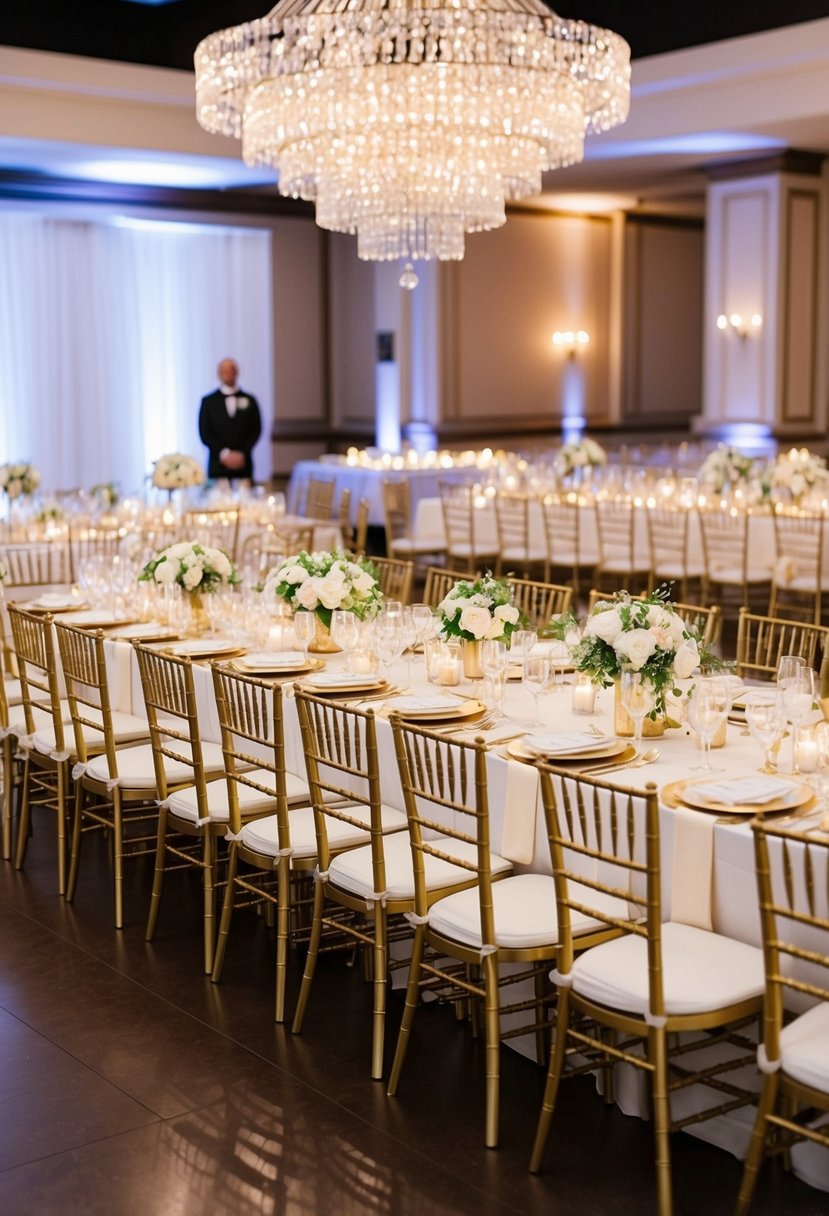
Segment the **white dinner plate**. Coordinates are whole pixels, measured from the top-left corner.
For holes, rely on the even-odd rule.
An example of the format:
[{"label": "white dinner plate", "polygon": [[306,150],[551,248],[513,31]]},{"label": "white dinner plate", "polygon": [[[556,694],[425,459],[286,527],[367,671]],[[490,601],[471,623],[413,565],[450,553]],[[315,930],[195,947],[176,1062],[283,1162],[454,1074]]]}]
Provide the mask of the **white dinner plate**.
[{"label": "white dinner plate", "polygon": [[172,643],[165,648],[166,652],[177,657],[204,658],[237,652],[241,649],[237,642],[229,639],[213,638],[215,639],[189,639]]}]

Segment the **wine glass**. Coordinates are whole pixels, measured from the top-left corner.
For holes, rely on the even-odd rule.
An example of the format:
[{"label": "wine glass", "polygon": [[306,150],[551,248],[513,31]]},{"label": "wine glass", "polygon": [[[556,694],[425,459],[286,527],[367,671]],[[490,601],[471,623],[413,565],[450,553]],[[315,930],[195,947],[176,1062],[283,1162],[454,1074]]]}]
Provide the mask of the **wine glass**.
[{"label": "wine glass", "polygon": [[800,725],[812,710],[814,703],[814,670],[804,663],[794,670],[794,674],[788,678],[782,692],[783,705],[787,716],[793,727],[792,736],[793,762],[792,775],[800,775],[798,747]]},{"label": "wine glass", "polygon": [[402,650],[402,654],[406,662],[406,676],[407,684],[411,682],[411,667],[414,655],[413,648],[417,642],[418,635],[412,611],[409,606],[403,606],[398,619],[398,629]]},{"label": "wine glass", "polygon": [[533,728],[544,725],[540,713],[539,699],[546,687],[550,676],[550,661],[548,656],[529,653],[525,655],[523,671],[523,685],[530,692],[534,699],[534,717],[530,724]]},{"label": "wine glass", "polygon": [[731,705],[731,697],[727,681],[718,676],[706,676],[698,679],[689,699],[688,708],[689,723],[698,735],[702,743],[703,755],[701,763],[691,767],[695,770],[709,773],[722,770],[711,763],[710,752],[711,742],[716,732],[725,720]]},{"label": "wine glass", "polygon": [[772,689],[766,690],[752,689],[745,696],[745,710],[747,723],[752,737],[762,746],[764,761],[760,771],[767,774],[775,774],[777,769],[773,751],[784,735],[787,721],[785,710],[782,703],[782,694]]},{"label": "wine glass", "polygon": [[641,672],[629,671],[621,671],[621,696],[622,704],[634,723],[634,743],[637,749],[641,742],[644,718],[653,709],[656,698],[656,690],[651,680]]},{"label": "wine glass", "polygon": [[500,640],[488,639],[483,641],[481,652],[481,667],[488,686],[488,694],[487,699],[493,712],[498,716],[503,716],[503,708],[502,704],[504,683],[507,666],[508,656],[506,643]]},{"label": "wine glass", "polygon": [[421,645],[431,636],[433,636],[437,620],[430,605],[425,603],[416,603],[411,605],[411,613],[416,633],[416,644]]},{"label": "wine glass", "polygon": [[316,629],[316,618],[313,612],[306,610],[300,610],[295,613],[293,620],[295,636],[298,644],[302,649],[305,662],[307,663],[309,647],[314,638]]},{"label": "wine glass", "polygon": [[359,632],[358,619],[353,612],[341,609],[335,609],[332,613],[330,632],[332,641],[344,651],[346,656],[346,672],[352,672],[352,655],[359,638]]}]

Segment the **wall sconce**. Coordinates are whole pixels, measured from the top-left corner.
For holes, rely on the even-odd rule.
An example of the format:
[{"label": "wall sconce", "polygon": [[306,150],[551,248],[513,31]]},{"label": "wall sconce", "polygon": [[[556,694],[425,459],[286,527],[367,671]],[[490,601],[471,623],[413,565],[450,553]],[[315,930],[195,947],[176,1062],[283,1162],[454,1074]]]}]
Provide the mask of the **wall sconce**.
[{"label": "wall sconce", "polygon": [[717,319],[717,328],[723,332],[732,331],[740,338],[744,340],[751,334],[756,334],[762,326],[762,316],[756,312],[749,318],[744,318],[740,313],[733,313],[729,315],[720,314]]},{"label": "wall sconce", "polygon": [[555,348],[564,352],[568,358],[574,358],[578,351],[589,345],[589,334],[583,330],[578,331],[555,331],[552,336],[552,341]]}]

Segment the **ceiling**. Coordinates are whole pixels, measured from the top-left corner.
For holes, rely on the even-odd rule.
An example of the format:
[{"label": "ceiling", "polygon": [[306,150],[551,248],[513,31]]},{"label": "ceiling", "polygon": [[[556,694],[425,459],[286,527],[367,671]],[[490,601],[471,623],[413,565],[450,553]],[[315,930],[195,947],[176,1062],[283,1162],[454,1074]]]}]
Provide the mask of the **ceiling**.
[{"label": "ceiling", "polygon": [[[829,157],[829,4],[789,2],[785,9],[766,3],[672,5],[645,0],[623,4],[612,0],[571,0],[576,16],[616,30],[630,41],[634,56],[630,118],[622,127],[588,138],[584,163],[545,176],[543,195],[529,205],[594,211],[619,207],[700,212],[709,171],[719,163],[762,158],[793,148]],[[64,178],[195,189],[260,189],[273,183],[272,171],[245,168],[236,142],[196,133],[191,77],[193,49],[200,38],[211,31],[265,14],[269,0],[87,0],[79,7],[62,0],[28,0],[25,5],[3,5],[0,36],[4,45],[85,57],[87,84],[74,83],[75,93],[97,93],[103,106],[118,96],[120,80],[140,70],[116,65],[132,63],[179,70],[153,76],[153,88],[175,92],[178,112],[195,129],[191,144],[161,151],[148,139],[125,148],[103,134],[54,132],[34,122],[3,122],[4,100],[0,94],[0,169]],[[16,56],[0,45],[0,83],[16,101],[31,85],[28,64],[5,73],[2,67]]]}]

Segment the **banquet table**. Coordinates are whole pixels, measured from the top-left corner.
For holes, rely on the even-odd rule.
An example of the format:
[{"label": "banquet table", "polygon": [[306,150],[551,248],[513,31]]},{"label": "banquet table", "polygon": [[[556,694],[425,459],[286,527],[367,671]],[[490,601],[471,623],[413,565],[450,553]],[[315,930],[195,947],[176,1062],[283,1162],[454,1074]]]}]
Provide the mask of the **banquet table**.
[{"label": "banquet table", "polygon": [[[753,945],[760,945],[752,834],[747,820],[721,823],[708,813],[677,809],[660,798],[664,915],[712,929]],[[530,730],[532,698],[518,681],[506,683],[504,721],[481,735],[487,741],[487,768],[493,845],[511,859],[517,872],[550,872],[550,857],[535,768],[509,757],[506,737]],[[653,741],[659,752],[657,760],[645,768],[620,770],[609,779],[637,789],[652,781],[662,790],[670,782],[687,777],[700,756],[684,727]],[[583,731],[587,722],[613,734],[613,699],[609,689],[599,693],[596,714],[589,718],[572,713],[570,685],[564,682],[540,699],[545,731]],[[108,639],[105,645],[113,708],[142,714],[143,705],[135,655],[128,642]],[[383,800],[389,805],[404,809],[388,715],[393,699],[364,704],[376,712]],[[691,1127],[691,1133],[743,1156],[753,1120],[753,1110],[745,1109]],[[755,775],[760,757],[757,745],[736,725],[727,726],[727,745],[714,753],[725,777]],[[202,738],[216,742],[220,736],[209,661],[194,661],[193,668]],[[304,761],[290,678],[285,683],[285,735],[287,768],[304,776]],[[795,1148],[796,1170],[810,1184],[829,1190],[829,1166],[814,1144]],[[435,687],[426,682],[421,658],[414,661],[409,681],[401,659],[386,676],[418,695],[435,694]],[[616,1100],[627,1113],[643,1115],[645,1103],[642,1091],[624,1075],[617,1084]],[[481,693],[481,682],[463,681],[457,691],[467,696]],[[343,656],[326,656],[326,670],[342,670]],[[458,737],[475,738],[474,724]],[[790,761],[784,750],[780,766],[785,773]],[[694,1105],[693,1092],[680,1097]],[[756,1082],[753,1068],[745,1079]]]},{"label": "banquet table", "polygon": [[347,488],[351,493],[351,523],[356,525],[356,512],[361,497],[369,501],[369,524],[380,526],[384,525],[383,484],[385,480],[406,480],[409,485],[413,508],[422,498],[434,498],[438,493],[440,480],[451,474],[452,480],[473,482],[482,476],[477,468],[454,467],[448,472],[439,468],[419,469],[396,469],[392,466],[379,468],[319,460],[298,462],[293,467],[287,491],[287,500],[291,511],[300,511],[304,503],[309,478],[334,482],[334,503]]}]

